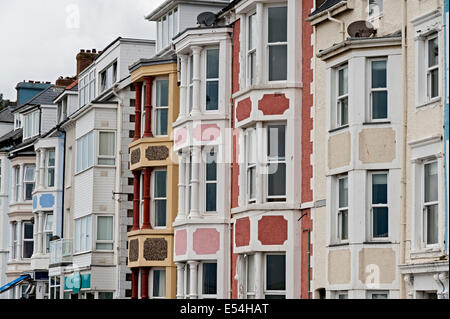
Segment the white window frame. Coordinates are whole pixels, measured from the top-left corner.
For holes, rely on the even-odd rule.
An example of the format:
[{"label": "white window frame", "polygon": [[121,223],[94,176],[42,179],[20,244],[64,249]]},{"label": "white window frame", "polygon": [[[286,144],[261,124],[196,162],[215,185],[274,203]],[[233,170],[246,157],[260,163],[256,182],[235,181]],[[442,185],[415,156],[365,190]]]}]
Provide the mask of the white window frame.
[{"label": "white window frame", "polygon": [[373,298],[375,294],[376,295],[386,295],[386,299],[390,299],[389,296],[389,291],[387,290],[378,291],[374,290],[375,291],[368,291],[367,293],[368,299],[383,299],[381,298]]},{"label": "white window frame", "polygon": [[[153,267],[150,269],[149,278],[149,294],[151,299],[166,299],[167,293],[167,272],[166,268],[162,267]],[[154,272],[155,270],[161,271],[165,271],[164,284],[165,295],[163,296],[154,296]]]},{"label": "white window frame", "polygon": [[[94,156],[95,146],[94,135],[94,131],[90,131],[76,140],[76,153],[77,151],[76,158],[76,174],[83,172],[94,166],[94,162],[95,160]],[[89,145],[89,139],[91,139],[92,145]],[[84,165],[84,161],[86,161],[86,166]]]},{"label": "white window frame", "polygon": [[[95,251],[114,251],[114,240],[115,236],[114,225],[115,220],[113,215],[100,214],[95,216],[95,238]],[[102,218],[108,218],[112,219],[112,239],[108,240],[102,240],[98,239],[98,231],[99,219]],[[112,248],[110,249],[101,249],[97,248],[98,243],[99,244],[110,244]]]},{"label": "white window frame", "polygon": [[[170,81],[168,77],[159,77],[155,78],[153,83],[154,83],[152,90],[153,91],[152,96],[152,106],[153,104],[152,111],[152,121],[153,135],[156,137],[164,137],[168,136],[169,132],[169,108],[170,100],[169,102],[170,96]],[[168,105],[166,106],[158,106],[157,104],[158,96],[157,83],[160,81],[167,81],[168,83],[168,98],[167,96]],[[168,134],[158,134],[159,127],[158,126],[158,112],[163,110],[167,110],[168,114],[167,133]]]},{"label": "white window frame", "polygon": [[16,222],[12,222],[11,225],[11,230],[13,235],[12,239],[12,243],[11,260],[15,260],[18,258],[17,253],[17,248],[19,243],[18,232],[18,223]]},{"label": "white window frame", "polygon": [[20,178],[20,166],[18,165],[16,166],[14,166],[14,200],[15,202],[19,202],[20,198],[20,187],[21,183]]},{"label": "white window frame", "polygon": [[30,257],[26,257],[24,256],[25,242],[32,242],[34,246],[34,236],[32,236],[31,240],[30,238],[26,239],[25,236],[25,227],[27,224],[31,224],[33,227],[33,234],[34,232],[34,225],[29,221],[26,221],[22,222],[22,239],[21,237],[22,242],[22,246],[21,253],[22,259],[30,259],[34,253],[34,247],[33,248],[33,252],[31,256]]},{"label": "white window frame", "polygon": [[[245,145],[246,167],[246,202],[249,204],[256,203],[257,194],[256,193],[256,186],[257,164],[257,152],[258,148],[257,139],[257,134],[256,127],[250,127],[245,129]],[[250,158],[250,152],[254,151],[255,160],[253,164],[249,162]],[[254,178],[250,182],[251,171],[253,171]],[[253,140],[252,149],[250,147],[251,140]],[[253,189],[253,196],[251,196],[251,189]]]},{"label": "white window frame", "polygon": [[[256,258],[255,254],[251,254],[253,255],[244,255],[245,261],[244,265],[245,269],[245,299],[255,299],[256,297],[256,280],[257,282],[256,273]],[[250,289],[249,284],[249,274],[252,273],[254,277],[254,285],[252,290]],[[251,257],[253,260],[253,269],[249,269],[250,265],[249,261]]]},{"label": "white window frame", "polygon": [[193,75],[194,71],[194,63],[193,54],[190,54],[188,58],[188,78],[187,76],[188,83],[187,88],[187,92],[188,100],[187,98],[189,114],[192,112],[193,108],[193,103],[194,103],[193,99],[194,83],[194,79]]},{"label": "white window frame", "polygon": [[[349,65],[350,64],[346,63],[342,65],[341,65],[335,69],[336,83],[336,117],[336,127],[341,127],[349,125],[349,99]],[[342,95],[339,95],[339,72],[347,68],[347,92]],[[342,118],[342,110],[341,106],[342,102],[341,101],[345,99],[347,99],[347,123],[343,123]]]},{"label": "white window frame", "polygon": [[66,181],[67,183],[66,188],[67,188],[71,187],[72,183],[72,173],[73,175],[72,169],[73,157],[72,159],[73,153],[73,146],[69,146],[71,147],[68,147],[67,158],[65,159],[67,164],[66,173],[65,171],[66,177]]},{"label": "white window frame", "polygon": [[[113,87],[116,82],[117,82],[118,78],[118,61],[116,60],[112,62],[106,67],[101,71],[99,73],[99,89],[100,87],[99,93],[102,93]],[[108,72],[111,72],[111,83],[108,83]]]},{"label": "white window frame", "polygon": [[[344,174],[346,175],[342,175],[337,178],[337,237],[339,242],[348,242],[349,240],[349,198],[348,194],[349,190],[348,183],[349,181],[348,174]],[[340,181],[346,179],[347,181],[347,206],[343,207],[340,207]],[[342,218],[341,216],[346,212],[347,216],[346,218],[347,226],[347,238],[342,238]]]},{"label": "white window frame", "polygon": [[[369,116],[370,122],[384,122],[389,120],[390,116],[389,117],[390,112],[389,103],[389,88],[388,90],[389,85],[388,78],[389,63],[387,57],[378,57],[374,58],[367,58],[368,68],[368,87],[369,93],[368,91],[369,105]],[[378,62],[383,60],[386,64],[386,88],[372,88],[372,62]],[[383,92],[385,91],[387,96],[386,107],[387,111],[386,118],[374,119],[373,116],[373,92]]]},{"label": "white window frame", "polygon": [[[427,101],[431,101],[435,100],[440,99],[441,93],[441,82],[440,84],[441,78],[440,70],[441,68],[440,41],[439,32],[434,32],[428,36],[425,41],[425,51],[426,81],[427,85],[426,92],[427,90],[426,98],[427,96]],[[437,40],[438,52],[438,63],[430,67],[429,64],[429,47],[430,41],[435,39]],[[438,91],[438,95],[434,97],[431,97],[431,73],[437,69],[438,79],[437,83],[438,87],[437,89]]]},{"label": "white window frame", "polygon": [[39,128],[40,116],[40,111],[38,110],[25,115],[24,114],[25,124],[26,124],[23,130],[24,139],[26,139],[34,137],[38,135],[39,135],[39,131],[40,127]]},{"label": "white window frame", "polygon": [[[425,202],[425,165],[435,163],[437,172],[437,190],[441,185],[440,181],[441,179],[439,173],[439,162],[435,157],[434,159],[424,160],[421,166],[422,173],[421,176],[421,201],[423,209],[422,210],[422,215],[421,219],[422,223],[422,243],[423,247],[428,248],[438,248],[440,245],[440,235],[439,218],[441,217],[440,210],[440,203],[439,199],[440,194],[438,192],[437,196],[438,200],[437,201]],[[426,209],[430,206],[437,206],[436,210],[438,222],[437,228],[438,242],[429,244],[427,242],[427,234],[428,236],[427,230],[428,226],[427,221],[428,221],[427,217],[427,213]]]},{"label": "white window frame", "polygon": [[[349,295],[348,297],[348,291],[336,291],[335,294],[335,299],[348,299]],[[340,298],[342,296],[345,298]]]},{"label": "white window frame", "polygon": [[[369,232],[371,241],[385,241],[389,240],[391,231],[392,231],[390,223],[390,217],[391,213],[390,204],[389,183],[390,179],[390,172],[386,170],[379,171],[375,170],[372,171],[368,171],[368,183],[369,181],[368,187],[368,195],[369,201],[368,199],[369,209],[369,223],[370,227]],[[372,193],[373,179],[373,175],[386,175],[387,185],[387,204],[372,204]],[[373,231],[374,225],[374,220],[373,222],[374,214],[374,208],[382,208],[385,207],[388,209],[388,233],[386,237],[374,237]]]},{"label": "white window frame", "polygon": [[[51,149],[47,149],[45,153],[46,153],[45,169],[46,183],[47,187],[55,187],[56,181],[56,149],[54,148],[49,148]],[[50,152],[53,152],[54,156],[53,161],[54,159],[54,164],[52,165],[50,165]],[[49,175],[50,170],[53,170],[53,185],[50,185],[50,173]]]},{"label": "white window frame", "polygon": [[[92,219],[92,215],[88,215],[75,219],[74,220],[74,255],[86,253],[92,251],[93,247],[93,239],[92,232],[93,234]],[[83,246],[82,241],[85,240],[84,245],[87,246],[82,249]],[[85,229],[83,229],[83,220],[86,220],[84,225]],[[79,233],[78,231],[79,228]]]},{"label": "white window frame", "polygon": [[[246,40],[247,48],[246,52],[247,70],[247,86],[249,87],[256,84],[256,66],[257,44],[257,39],[258,35],[257,32],[253,32],[254,42],[254,48],[251,47],[250,36],[251,32],[250,27],[251,26],[250,21],[252,21],[252,30],[256,30],[257,24],[257,15],[255,10],[254,10],[248,14],[246,19],[247,23],[247,42]],[[250,62],[254,61],[254,65]]]},{"label": "white window frame", "polygon": [[[167,202],[168,188],[168,172],[167,168],[158,168],[153,170],[151,174],[150,188],[151,194],[151,222],[153,226],[153,228],[158,229],[166,229],[168,225],[168,220],[167,222],[168,214],[167,206],[168,200]],[[155,182],[156,184],[156,172],[162,172],[162,171],[166,172],[166,196],[164,197],[156,197],[155,193],[156,187]],[[166,202],[166,218],[165,225],[163,226],[156,226],[156,201],[161,201],[163,200],[167,201]]]},{"label": "white window frame", "polygon": [[[96,164],[99,166],[105,166],[109,167],[111,166],[115,166],[116,142],[116,133],[115,131],[105,130],[100,130],[96,132],[97,141],[96,146],[97,144],[96,151]],[[100,154],[100,135],[103,134],[113,134],[113,153],[112,155],[108,155]],[[111,164],[100,164],[100,160],[112,160],[115,162]]]},{"label": "white window frame", "polygon": [[[198,289],[199,299],[217,299],[218,297],[219,283],[219,270],[217,260],[207,260],[200,262],[197,267],[198,277]],[[216,264],[216,294],[205,294],[203,291],[204,286],[203,285],[203,268],[205,264]]]},{"label": "white window frame", "polygon": [[[205,163],[202,165],[203,169],[203,176],[202,180],[204,181],[204,201],[203,201],[205,214],[217,214],[218,208],[218,175],[219,171],[218,162],[218,149],[215,147],[204,147],[203,150],[203,158],[205,159]],[[209,185],[210,184],[215,184],[216,186],[216,200],[215,198],[216,206],[216,210],[212,211],[208,211],[207,208],[207,185]],[[207,180],[207,170],[208,164],[206,161],[210,155],[209,155],[212,151],[214,152],[216,161],[216,179],[214,180]]]},{"label": "white window frame", "polygon": [[[288,167],[287,162],[288,152],[287,145],[288,147],[287,138],[287,129],[288,127],[286,122],[266,122],[263,127],[264,141],[264,147],[263,145],[265,164],[264,162],[265,172],[265,185],[264,189],[265,195],[265,202],[287,202],[287,187]],[[284,158],[278,156],[277,159],[270,159],[268,152],[269,152],[268,148],[269,128],[272,126],[284,126],[285,138],[285,153]],[[269,170],[270,164],[285,164],[285,195],[269,195]]]},{"label": "white window frame", "polygon": [[[23,183],[23,200],[26,201],[32,201],[33,196],[29,199],[26,198],[26,185],[29,184],[33,184],[33,189],[32,194],[34,191],[35,187],[36,169],[35,165],[29,164],[25,164],[23,170],[24,168]],[[32,166],[34,170],[34,171],[32,180],[27,180],[26,177],[27,169],[31,168]]]},{"label": "white window frame", "polygon": [[[281,295],[285,297],[286,299],[287,289],[287,281],[288,281],[286,268],[287,264],[286,253],[284,252],[280,253],[276,252],[270,252],[263,254],[263,259],[264,268],[263,266],[264,272],[263,270],[264,283],[263,288],[264,286],[263,296],[266,297],[266,295]],[[267,287],[267,256],[269,256],[270,255],[281,255],[285,256],[285,290],[268,290]]]},{"label": "white window frame", "polygon": [[[201,105],[202,105],[203,112],[211,113],[216,112],[220,109],[220,47],[216,46],[210,46],[204,48],[201,53],[202,59],[202,65],[204,77],[204,83],[202,86],[202,101]],[[208,78],[207,70],[208,62],[208,50],[217,50],[219,54],[218,73],[218,78]],[[217,109],[207,110],[207,104],[206,100],[207,94],[207,82],[218,82],[217,98],[218,97],[217,105]]]},{"label": "white window frame", "polygon": [[[52,211],[47,213],[45,213],[44,222],[44,224],[42,228],[43,230],[43,244],[42,242],[43,251],[44,253],[49,254],[50,252],[50,240],[48,241],[48,247],[47,244],[47,239],[48,235],[50,235],[50,239],[53,235],[53,223],[55,222],[54,217],[55,217]],[[48,228],[46,227],[48,223],[49,216],[52,216],[52,223],[50,228]]]},{"label": "white window frame", "polygon": [[[287,24],[287,28],[286,41],[284,42],[275,42],[269,43],[268,34],[269,36],[269,8],[278,7],[286,7],[288,10],[288,5],[284,3],[276,3],[278,4],[266,5],[264,8],[265,23],[264,26],[264,41],[266,56],[266,83],[282,83],[287,81],[289,67],[289,63],[288,58],[289,53],[288,36],[289,24]],[[286,80],[270,80],[270,56],[269,52],[271,46],[285,46],[287,47],[286,52],[287,52],[286,59]],[[289,16],[287,12],[287,20]]]},{"label": "white window frame", "polygon": [[53,300],[60,299],[61,299],[60,293],[61,289],[61,285],[60,276],[50,276],[49,279],[49,299],[55,299]]}]

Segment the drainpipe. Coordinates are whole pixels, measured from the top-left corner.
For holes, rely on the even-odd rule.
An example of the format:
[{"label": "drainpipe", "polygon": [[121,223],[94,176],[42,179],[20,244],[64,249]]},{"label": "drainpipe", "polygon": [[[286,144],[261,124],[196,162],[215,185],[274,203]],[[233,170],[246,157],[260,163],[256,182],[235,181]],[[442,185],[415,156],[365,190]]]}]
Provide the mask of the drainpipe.
[{"label": "drainpipe", "polygon": [[345,41],[345,26],[344,22],[337,19],[331,17],[331,14],[329,10],[327,13],[327,17],[329,21],[335,22],[341,25],[341,29],[340,33],[342,34],[342,41]]},{"label": "drainpipe", "polygon": [[113,87],[112,91],[116,98],[119,100],[118,105],[117,115],[116,134],[116,161],[114,197],[115,205],[115,234],[116,248],[115,250],[117,267],[116,268],[116,295],[118,299],[120,296],[121,283],[119,273],[120,275],[120,242],[121,238],[120,229],[120,221],[121,217],[120,210],[121,182],[121,167],[122,145],[121,141],[122,133],[122,120],[123,116],[122,112],[123,108],[123,99],[119,96],[118,91],[118,83]]},{"label": "drainpipe", "polygon": [[[408,84],[407,71],[407,38],[406,40],[407,32],[407,15],[406,11],[407,5],[407,0],[403,0],[402,5],[402,69],[403,85],[402,89],[403,93],[403,117],[402,121],[403,127],[403,144],[401,178],[401,188],[402,208],[400,212],[401,225],[400,236],[400,264],[405,264],[406,260],[406,213],[407,209],[406,188],[406,172],[407,158],[406,154],[407,150],[407,116],[408,112],[407,93]],[[406,298],[405,289],[405,281],[403,280],[403,276],[400,276],[400,290],[401,298]]]}]

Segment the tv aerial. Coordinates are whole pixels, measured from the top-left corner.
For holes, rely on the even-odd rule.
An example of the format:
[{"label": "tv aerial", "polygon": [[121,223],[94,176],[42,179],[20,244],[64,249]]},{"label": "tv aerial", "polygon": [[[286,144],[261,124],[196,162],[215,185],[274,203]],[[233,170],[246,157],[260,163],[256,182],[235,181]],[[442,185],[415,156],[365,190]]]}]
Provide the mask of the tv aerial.
[{"label": "tv aerial", "polygon": [[364,20],[360,20],[353,22],[348,26],[347,31],[351,38],[362,38],[369,37],[376,34],[376,30],[373,25],[369,22]]}]

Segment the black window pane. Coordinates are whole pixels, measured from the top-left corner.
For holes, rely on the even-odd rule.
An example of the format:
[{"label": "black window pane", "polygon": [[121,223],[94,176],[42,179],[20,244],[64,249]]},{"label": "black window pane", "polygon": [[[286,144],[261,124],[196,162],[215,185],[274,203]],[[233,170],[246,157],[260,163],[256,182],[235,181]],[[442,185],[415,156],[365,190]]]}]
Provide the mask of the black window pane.
[{"label": "black window pane", "polygon": [[159,109],[157,112],[157,135],[167,135],[168,133],[168,109]]},{"label": "black window pane", "polygon": [[158,80],[157,83],[157,106],[168,106],[169,86],[169,81],[167,80]]},{"label": "black window pane", "polygon": [[373,61],[372,64],[372,88],[386,88],[386,61]]},{"label": "black window pane", "polygon": [[156,200],[155,203],[155,226],[158,227],[165,227],[166,225],[166,200]]},{"label": "black window pane", "polygon": [[372,92],[372,118],[375,119],[383,119],[387,118],[387,91],[374,91],[376,92]]},{"label": "black window pane", "polygon": [[210,81],[206,83],[206,110],[217,110],[218,108],[218,102],[219,82],[217,81]]},{"label": "black window pane", "polygon": [[219,49],[213,49],[211,50],[207,50],[207,78],[210,79],[214,79],[219,78]]},{"label": "black window pane", "polygon": [[373,237],[377,238],[378,237],[388,237],[388,208],[386,207],[377,207],[373,208]]},{"label": "black window pane", "polygon": [[428,41],[428,66],[430,67],[439,64],[439,60],[438,57],[439,53],[438,44],[438,39],[436,36],[435,38]]},{"label": "black window pane", "polygon": [[32,198],[32,193],[34,189],[34,184],[25,184],[25,200],[31,200]]},{"label": "black window pane", "polygon": [[29,223],[24,223],[24,234],[23,238],[26,239],[33,239],[33,224]]},{"label": "black window pane", "polygon": [[268,10],[268,43],[281,42],[287,42],[287,7],[270,7]]},{"label": "black window pane", "polygon": [[268,154],[269,158],[274,158],[285,159],[285,125],[273,125],[268,127]]},{"label": "black window pane", "polygon": [[286,299],[285,295],[265,295],[265,299]]},{"label": "black window pane", "polygon": [[167,189],[166,181],[167,171],[163,170],[159,170],[161,171],[155,171],[155,197],[159,198],[164,197],[166,197],[166,193]]},{"label": "black window pane", "polygon": [[266,290],[285,290],[286,284],[286,279],[285,274],[286,270],[285,263],[285,255],[266,255]]},{"label": "black window pane", "polygon": [[433,98],[438,96],[439,94],[439,72],[438,74],[439,69],[435,69],[430,72],[430,84],[429,82],[430,88],[430,98]]},{"label": "black window pane", "polygon": [[23,258],[31,258],[31,257],[33,253],[33,241],[24,241],[23,244]]},{"label": "black window pane", "polygon": [[372,177],[372,203],[375,204],[387,204],[387,175],[385,174],[373,174]]},{"label": "black window pane", "polygon": [[204,263],[203,266],[203,294],[209,294],[213,295],[217,293],[217,263]]},{"label": "black window pane", "polygon": [[275,163],[269,165],[268,186],[268,196],[284,196],[286,193],[286,165],[283,163]]},{"label": "black window pane", "polygon": [[217,185],[216,183],[206,184],[206,211],[212,212],[217,210],[216,206],[217,190]]},{"label": "black window pane", "polygon": [[287,45],[279,45],[275,46],[269,46],[269,81],[279,81],[287,79]]},{"label": "black window pane", "polygon": [[207,158],[206,171],[207,169],[206,176],[206,180],[209,181],[213,181],[217,180],[217,173],[216,154],[213,152],[207,154]]},{"label": "black window pane", "polygon": [[434,244],[438,243],[438,205],[432,205],[427,207],[426,213],[427,223],[426,221],[427,233],[427,244]]}]

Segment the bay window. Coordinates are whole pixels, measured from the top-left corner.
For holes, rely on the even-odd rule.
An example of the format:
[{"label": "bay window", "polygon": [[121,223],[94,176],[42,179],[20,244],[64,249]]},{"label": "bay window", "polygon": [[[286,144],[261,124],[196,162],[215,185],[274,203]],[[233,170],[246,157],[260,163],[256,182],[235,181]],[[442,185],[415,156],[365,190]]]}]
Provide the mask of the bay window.
[{"label": "bay window", "polygon": [[286,197],[286,162],[285,151],[286,147],[285,138],[285,125],[269,125],[267,128],[267,157],[268,179],[267,183],[268,187],[267,192],[267,201],[285,201]]},{"label": "bay window", "polygon": [[54,187],[55,185],[55,149],[49,149],[47,152],[47,165],[46,170],[47,182],[47,186],[50,187]]},{"label": "bay window", "polygon": [[247,45],[247,77],[248,85],[253,85],[256,81],[256,39],[257,35],[256,30],[257,30],[256,19],[256,12],[248,16],[248,28],[247,35],[248,33],[247,40],[248,38]]},{"label": "bay window", "polygon": [[97,223],[96,250],[113,250],[113,216],[97,216]]},{"label": "bay window", "polygon": [[23,243],[22,258],[27,259],[31,258],[33,254],[34,237],[33,236],[33,224],[30,222],[24,222],[23,225],[23,233],[22,231],[23,236],[22,237]]},{"label": "bay window", "polygon": [[74,253],[77,253],[89,251],[92,249],[92,217],[91,215],[84,217],[75,220],[75,232],[74,249]]},{"label": "bay window", "polygon": [[24,200],[29,201],[27,200],[32,200],[32,194],[34,190],[35,184],[35,166],[33,165],[25,165],[24,168],[25,171],[24,176]]},{"label": "bay window", "polygon": [[249,299],[255,299],[256,291],[255,264],[255,255],[247,255],[246,258],[246,262],[245,266],[246,270],[246,298]]},{"label": "bay window", "polygon": [[153,173],[153,200],[154,222],[154,227],[166,227],[166,220],[167,198],[167,170],[155,170]]},{"label": "bay window", "polygon": [[388,174],[384,172],[370,172],[369,174],[370,178],[371,192],[370,191],[371,197],[371,206],[370,210],[371,214],[371,230],[372,238],[388,238],[388,226],[389,222],[388,205]]},{"label": "bay window", "polygon": [[98,150],[98,165],[115,165],[115,132],[99,131]]},{"label": "bay window", "polygon": [[168,122],[169,88],[169,80],[156,80],[156,102],[154,107],[156,115],[156,136],[164,136],[168,135]]},{"label": "bay window", "polygon": [[370,94],[369,92],[370,98],[371,120],[388,119],[388,101],[387,78],[387,60],[385,59],[370,60]]},{"label": "bay window", "polygon": [[268,81],[279,81],[287,79],[287,6],[281,7],[268,7],[268,28],[267,30],[268,34],[267,41],[268,63]]},{"label": "bay window", "polygon": [[214,149],[206,153],[206,182],[205,180],[206,188],[206,212],[215,212],[217,209],[217,154]]},{"label": "bay window", "polygon": [[285,299],[286,289],[286,256],[281,254],[267,254],[265,260],[265,278],[264,293],[265,299]]},{"label": "bay window", "polygon": [[439,207],[438,192],[438,168],[437,161],[435,160],[424,163],[423,168],[423,177],[424,175],[423,187],[423,238],[425,245],[429,245],[438,244],[438,238],[439,240],[438,231],[439,212],[438,207]]},{"label": "bay window", "polygon": [[348,239],[348,177],[346,176],[338,179],[338,238],[343,241]]},{"label": "bay window", "polygon": [[206,52],[206,110],[217,110],[218,108],[219,81],[219,49],[207,49]]},{"label": "bay window", "polygon": [[82,171],[94,165],[94,138],[93,131],[90,132],[77,140],[77,173]]},{"label": "bay window", "polygon": [[337,127],[343,126],[348,124],[348,100],[349,102],[348,95],[348,65],[344,65],[337,70],[337,93],[338,91],[337,98]]}]

